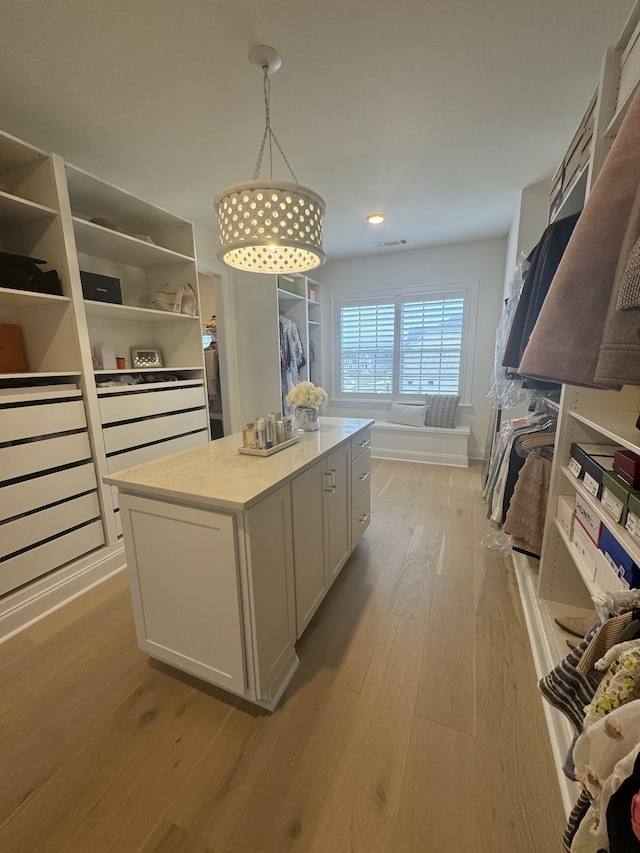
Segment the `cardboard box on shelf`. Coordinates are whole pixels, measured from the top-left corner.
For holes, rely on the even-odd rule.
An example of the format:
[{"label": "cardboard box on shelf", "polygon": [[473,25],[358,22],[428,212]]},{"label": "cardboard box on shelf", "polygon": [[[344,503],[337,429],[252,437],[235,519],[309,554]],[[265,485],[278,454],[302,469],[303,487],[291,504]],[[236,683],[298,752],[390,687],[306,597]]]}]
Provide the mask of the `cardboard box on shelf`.
[{"label": "cardboard box on shelf", "polygon": [[27,372],[27,367],[23,343],[21,330],[19,326],[14,324],[0,324],[0,373],[6,374],[11,373],[23,373]]}]

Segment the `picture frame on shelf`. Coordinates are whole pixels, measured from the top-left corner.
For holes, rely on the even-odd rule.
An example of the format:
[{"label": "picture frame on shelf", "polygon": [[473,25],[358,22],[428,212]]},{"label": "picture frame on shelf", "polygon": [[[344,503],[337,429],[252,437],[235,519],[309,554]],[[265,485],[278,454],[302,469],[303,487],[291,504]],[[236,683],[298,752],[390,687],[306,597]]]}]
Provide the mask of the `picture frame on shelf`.
[{"label": "picture frame on shelf", "polygon": [[163,367],[163,363],[161,351],[157,348],[149,347],[131,347],[131,360],[132,368],[159,368]]}]

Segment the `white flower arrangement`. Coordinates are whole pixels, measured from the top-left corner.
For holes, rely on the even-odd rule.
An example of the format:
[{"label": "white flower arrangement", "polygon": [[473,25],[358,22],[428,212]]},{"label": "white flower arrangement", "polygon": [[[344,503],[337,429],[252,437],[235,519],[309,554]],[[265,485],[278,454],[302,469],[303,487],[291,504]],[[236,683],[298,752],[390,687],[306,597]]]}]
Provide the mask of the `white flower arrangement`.
[{"label": "white flower arrangement", "polygon": [[286,394],[286,402],[290,404],[294,404],[298,406],[314,407],[318,407],[329,398],[323,387],[316,386],[312,383],[307,381],[301,381]]}]

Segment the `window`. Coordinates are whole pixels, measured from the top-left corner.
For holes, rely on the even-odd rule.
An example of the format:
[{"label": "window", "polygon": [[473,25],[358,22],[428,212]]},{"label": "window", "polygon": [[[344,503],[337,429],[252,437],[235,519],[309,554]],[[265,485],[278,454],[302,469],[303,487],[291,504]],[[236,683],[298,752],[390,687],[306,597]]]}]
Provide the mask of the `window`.
[{"label": "window", "polygon": [[398,399],[423,398],[426,393],[459,394],[464,398],[470,386],[470,365],[467,358],[470,305],[473,286],[467,286],[428,291],[406,292],[364,297],[335,297],[334,312],[337,349],[337,363],[334,378],[334,399]]}]

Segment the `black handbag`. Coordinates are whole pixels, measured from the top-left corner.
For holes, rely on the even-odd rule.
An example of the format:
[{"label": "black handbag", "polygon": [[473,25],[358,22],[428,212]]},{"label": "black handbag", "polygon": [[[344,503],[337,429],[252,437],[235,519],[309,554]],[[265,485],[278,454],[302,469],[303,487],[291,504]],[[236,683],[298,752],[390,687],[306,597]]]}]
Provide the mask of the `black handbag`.
[{"label": "black handbag", "polygon": [[39,266],[48,262],[25,256],[3,252],[0,252],[0,287],[22,290],[45,294],[62,295],[62,287],[60,279],[56,270],[43,271]]}]

